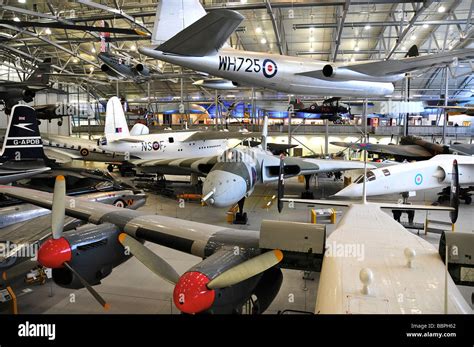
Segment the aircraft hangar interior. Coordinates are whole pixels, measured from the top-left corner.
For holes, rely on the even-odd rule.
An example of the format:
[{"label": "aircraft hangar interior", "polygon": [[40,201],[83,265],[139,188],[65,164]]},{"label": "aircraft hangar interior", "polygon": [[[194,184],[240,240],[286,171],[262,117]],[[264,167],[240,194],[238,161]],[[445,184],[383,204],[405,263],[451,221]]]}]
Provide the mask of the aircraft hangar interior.
[{"label": "aircraft hangar interior", "polygon": [[275,314],[474,314],[474,223],[472,197],[474,182],[474,0],[431,1],[191,0],[0,0],[0,239],[0,313],[5,314]]}]

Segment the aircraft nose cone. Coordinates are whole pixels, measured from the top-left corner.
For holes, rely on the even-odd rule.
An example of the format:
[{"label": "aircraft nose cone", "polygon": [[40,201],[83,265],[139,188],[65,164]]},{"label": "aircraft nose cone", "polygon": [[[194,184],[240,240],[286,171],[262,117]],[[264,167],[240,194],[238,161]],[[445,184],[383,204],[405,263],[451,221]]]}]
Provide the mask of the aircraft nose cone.
[{"label": "aircraft nose cone", "polygon": [[207,285],[210,281],[208,277],[200,272],[192,271],[193,272],[188,272],[181,276],[173,291],[173,300],[177,308],[184,313],[193,314],[205,311],[211,307],[214,302],[215,296],[215,291],[207,288]]},{"label": "aircraft nose cone", "polygon": [[247,186],[245,180],[240,176],[226,171],[217,170],[209,172],[203,185],[202,195],[205,196],[212,191],[214,192],[210,199],[207,202],[211,205],[217,207],[226,207],[234,205],[246,195],[247,191]]},{"label": "aircraft nose cone", "polygon": [[38,252],[38,262],[43,266],[49,268],[58,268],[62,267],[64,262],[71,260],[72,254],[71,248],[69,243],[64,237],[57,239],[50,239],[43,243],[40,248]]}]

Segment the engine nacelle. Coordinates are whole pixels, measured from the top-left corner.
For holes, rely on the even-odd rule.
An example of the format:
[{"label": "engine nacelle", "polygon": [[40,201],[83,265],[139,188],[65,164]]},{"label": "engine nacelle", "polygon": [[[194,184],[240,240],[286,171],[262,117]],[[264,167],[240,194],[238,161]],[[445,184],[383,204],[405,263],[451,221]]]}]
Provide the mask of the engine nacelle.
[{"label": "engine nacelle", "polygon": [[[64,237],[70,245],[72,253],[72,257],[69,263],[89,284],[94,285],[100,284],[100,281],[111,273],[112,269],[128,259],[131,255],[125,255],[124,249],[117,239],[120,232],[116,226],[108,223],[97,225],[87,224],[69,232],[64,232]],[[82,282],[66,267],[52,269],[52,275],[53,279],[57,285],[67,288],[76,289],[83,288]]]},{"label": "engine nacelle", "polygon": [[[273,286],[257,286],[265,274],[259,274],[239,283],[229,287],[218,289],[207,289],[206,284],[223,272],[247,260],[255,254],[248,250],[231,247],[223,247],[213,254],[187,271],[180,279],[175,288],[173,295],[176,307],[185,313],[202,313],[225,314],[240,313],[242,307],[249,298],[258,292],[262,299],[262,303],[261,307],[266,309],[273,300],[278,289]],[[276,281],[278,281],[278,275],[272,274]],[[261,309],[259,313],[263,312]]]},{"label": "engine nacelle", "polygon": [[135,69],[140,75],[145,76],[149,76],[150,72],[149,68],[144,65],[139,63],[135,67]]},{"label": "engine nacelle", "polygon": [[321,71],[326,78],[339,81],[344,81],[353,80],[375,82],[395,82],[400,79],[400,75],[378,76],[374,76],[361,73],[352,70],[344,67],[337,67],[330,64],[326,64]]}]

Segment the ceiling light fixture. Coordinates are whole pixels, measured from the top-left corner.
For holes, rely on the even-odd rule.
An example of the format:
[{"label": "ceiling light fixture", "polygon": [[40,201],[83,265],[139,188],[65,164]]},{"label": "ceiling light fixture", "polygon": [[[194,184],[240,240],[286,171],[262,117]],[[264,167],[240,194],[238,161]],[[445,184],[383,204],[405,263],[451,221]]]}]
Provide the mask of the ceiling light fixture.
[{"label": "ceiling light fixture", "polygon": [[446,8],[442,5],[438,8],[438,12],[440,13],[444,13],[446,10]]},{"label": "ceiling light fixture", "polygon": [[264,38],[263,37],[260,41],[261,44],[266,44],[267,42],[268,41]]}]

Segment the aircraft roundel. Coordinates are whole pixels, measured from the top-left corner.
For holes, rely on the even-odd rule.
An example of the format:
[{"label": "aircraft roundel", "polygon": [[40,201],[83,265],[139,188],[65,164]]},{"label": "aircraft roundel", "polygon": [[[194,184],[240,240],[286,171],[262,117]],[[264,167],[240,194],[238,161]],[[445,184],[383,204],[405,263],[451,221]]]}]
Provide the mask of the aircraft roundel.
[{"label": "aircraft roundel", "polygon": [[152,146],[155,151],[159,150],[160,146],[159,142],[158,141],[154,141],[156,142],[153,142]]},{"label": "aircraft roundel", "polygon": [[86,156],[90,155],[89,154],[89,150],[85,148],[83,148],[80,150],[80,154],[85,157]]},{"label": "aircraft roundel", "polygon": [[269,59],[265,59],[263,62],[262,67],[263,65],[263,73],[266,78],[271,78],[275,76],[277,72],[277,67],[276,63],[273,60]]},{"label": "aircraft roundel", "polygon": [[416,185],[420,185],[423,181],[423,177],[419,172],[415,177],[415,183]]}]

